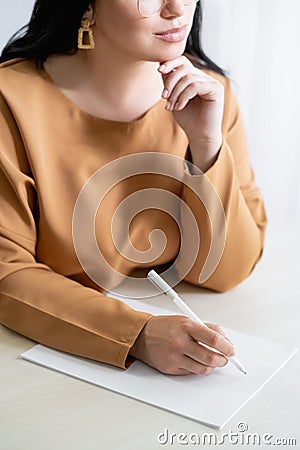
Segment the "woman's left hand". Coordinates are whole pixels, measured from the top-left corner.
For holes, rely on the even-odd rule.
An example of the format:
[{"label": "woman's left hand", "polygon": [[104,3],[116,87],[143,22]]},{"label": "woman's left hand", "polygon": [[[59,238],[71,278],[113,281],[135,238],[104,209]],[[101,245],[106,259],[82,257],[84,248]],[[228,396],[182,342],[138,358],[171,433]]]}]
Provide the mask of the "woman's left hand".
[{"label": "woman's left hand", "polygon": [[162,63],[158,69],[162,76],[164,83],[164,91],[161,96],[169,101],[165,109],[172,111],[177,122],[184,130],[188,138],[193,161],[203,171],[207,170],[215,160],[222,144],[222,123],[224,103],[224,88],[222,84],[214,78],[194,66],[185,56],[184,56]]}]

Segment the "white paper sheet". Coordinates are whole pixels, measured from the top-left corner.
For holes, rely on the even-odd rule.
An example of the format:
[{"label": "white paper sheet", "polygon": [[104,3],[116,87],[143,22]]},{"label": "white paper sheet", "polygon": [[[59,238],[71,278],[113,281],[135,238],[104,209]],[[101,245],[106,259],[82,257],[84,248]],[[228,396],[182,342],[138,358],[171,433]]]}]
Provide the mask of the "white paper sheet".
[{"label": "white paper sheet", "polygon": [[[222,428],[295,354],[298,349],[290,350],[273,343],[235,331],[223,328],[227,335],[235,344],[236,354],[246,368],[249,375],[243,375],[231,364],[216,370],[208,376],[195,375],[185,376],[172,376],[164,375],[139,361],[135,362],[129,369],[125,370],[53,350],[39,344],[21,355],[22,358],[93,384],[122,394],[189,418],[216,428]],[[136,309],[147,311],[156,314],[174,314],[169,311],[135,300],[126,299],[126,303]]]}]

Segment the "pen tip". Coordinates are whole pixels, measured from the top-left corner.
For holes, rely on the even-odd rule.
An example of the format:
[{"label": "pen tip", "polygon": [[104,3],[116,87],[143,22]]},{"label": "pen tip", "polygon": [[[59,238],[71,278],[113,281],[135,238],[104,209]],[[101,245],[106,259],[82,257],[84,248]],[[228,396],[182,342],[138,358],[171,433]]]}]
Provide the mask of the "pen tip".
[{"label": "pen tip", "polygon": [[246,375],[247,375],[247,372],[245,371],[242,372]]}]

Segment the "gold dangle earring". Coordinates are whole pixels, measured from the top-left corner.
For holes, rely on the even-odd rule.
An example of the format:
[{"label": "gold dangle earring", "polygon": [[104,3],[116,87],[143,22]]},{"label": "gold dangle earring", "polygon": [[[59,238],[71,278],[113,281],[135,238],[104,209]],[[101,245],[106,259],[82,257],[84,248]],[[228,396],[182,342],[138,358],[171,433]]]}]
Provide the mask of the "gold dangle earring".
[{"label": "gold dangle earring", "polygon": [[95,44],[93,34],[93,30],[92,30],[90,21],[86,18],[83,18],[81,22],[81,26],[78,31],[78,49],[93,49],[95,48]]}]

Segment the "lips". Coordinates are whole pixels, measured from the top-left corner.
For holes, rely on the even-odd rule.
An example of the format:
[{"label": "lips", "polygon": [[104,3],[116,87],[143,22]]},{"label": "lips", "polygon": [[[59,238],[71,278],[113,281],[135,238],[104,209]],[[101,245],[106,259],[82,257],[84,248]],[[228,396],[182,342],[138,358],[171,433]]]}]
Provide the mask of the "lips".
[{"label": "lips", "polygon": [[179,42],[185,39],[186,37],[187,31],[187,27],[186,25],[184,26],[171,29],[158,33],[155,34],[156,37],[162,40],[169,42]]}]

